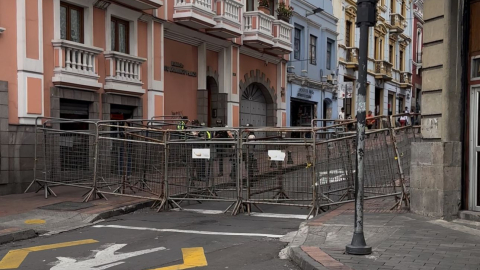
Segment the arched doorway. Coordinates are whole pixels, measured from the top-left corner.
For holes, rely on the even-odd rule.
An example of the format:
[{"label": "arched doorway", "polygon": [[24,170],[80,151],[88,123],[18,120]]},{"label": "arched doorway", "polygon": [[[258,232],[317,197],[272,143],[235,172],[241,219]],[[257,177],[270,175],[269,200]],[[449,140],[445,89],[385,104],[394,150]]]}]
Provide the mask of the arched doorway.
[{"label": "arched doorway", "polygon": [[218,85],[214,77],[207,76],[207,82],[206,82],[208,94],[208,105],[207,122],[206,124],[210,127],[215,124],[216,120],[220,118],[223,122],[225,121],[224,116],[224,110],[220,109],[225,106],[220,101]]},{"label": "arched doorway", "polygon": [[267,89],[262,84],[258,83],[252,83],[246,87],[242,94],[240,105],[240,125],[245,126],[246,124],[250,124],[256,127],[263,127],[268,126],[273,124],[268,121],[270,115],[268,114],[272,114],[271,110],[271,105],[273,101],[269,94]]}]

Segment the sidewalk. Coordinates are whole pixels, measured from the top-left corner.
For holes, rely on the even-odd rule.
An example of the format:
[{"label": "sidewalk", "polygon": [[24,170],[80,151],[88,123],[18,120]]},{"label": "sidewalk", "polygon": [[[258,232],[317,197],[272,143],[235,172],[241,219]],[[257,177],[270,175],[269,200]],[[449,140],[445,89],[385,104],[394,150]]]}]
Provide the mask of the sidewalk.
[{"label": "sidewalk", "polygon": [[82,204],[82,196],[87,190],[68,187],[55,187],[52,188],[58,197],[50,196],[45,200],[43,191],[36,193],[19,194],[0,196],[0,244],[35,237],[40,234],[53,234],[90,225],[95,222],[104,219],[134,211],[141,208],[150,206],[152,202],[147,200],[129,197],[115,196],[107,196],[108,200],[99,199]]},{"label": "sidewalk", "polygon": [[288,252],[290,257],[303,269],[336,270],[424,269],[456,269],[461,270],[480,269],[480,223],[462,220],[456,220],[452,222],[431,219],[416,215],[403,210],[387,210],[394,204],[392,199],[365,201],[365,235],[367,243],[373,248],[373,254],[366,256],[359,256],[344,254],[345,246],[351,242],[353,232],[354,204],[347,204],[307,222],[302,225],[294,240],[290,243]]}]

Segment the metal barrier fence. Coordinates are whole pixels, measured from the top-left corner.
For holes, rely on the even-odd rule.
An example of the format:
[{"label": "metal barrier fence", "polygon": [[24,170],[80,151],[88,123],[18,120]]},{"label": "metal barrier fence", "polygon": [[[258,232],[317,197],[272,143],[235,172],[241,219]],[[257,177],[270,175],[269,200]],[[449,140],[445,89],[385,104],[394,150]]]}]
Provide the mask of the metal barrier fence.
[{"label": "metal barrier fence", "polygon": [[[178,119],[105,121],[43,118],[37,120],[43,124],[37,127],[35,177],[28,189],[35,183],[45,190],[45,196],[56,195],[50,187],[63,185],[87,189],[83,201],[105,197],[109,195],[138,197],[155,200],[157,209],[182,208],[183,202],[224,202],[229,206],[224,210],[236,214],[243,211],[250,213],[253,206],[262,212],[262,205],[295,206],[309,209],[309,215],[315,215],[331,206],[353,201],[356,169],[356,121],[313,120],[311,128],[201,128],[189,126],[176,131]],[[388,117],[382,116],[374,117],[381,128],[368,130],[365,139],[365,199],[392,196],[398,198],[395,207],[409,204],[408,194],[410,162],[410,143],[421,139],[418,126],[411,126],[395,128],[390,124],[397,115]]]}]

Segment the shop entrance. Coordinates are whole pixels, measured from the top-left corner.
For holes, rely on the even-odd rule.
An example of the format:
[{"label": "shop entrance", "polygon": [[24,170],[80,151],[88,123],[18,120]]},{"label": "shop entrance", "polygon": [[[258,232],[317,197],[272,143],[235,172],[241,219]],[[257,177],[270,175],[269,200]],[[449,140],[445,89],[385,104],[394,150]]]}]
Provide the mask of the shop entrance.
[{"label": "shop entrance", "polygon": [[295,126],[310,127],[312,119],[314,119],[315,115],[316,103],[292,98],[291,101],[291,113],[290,117],[291,121],[290,125]]},{"label": "shop entrance", "polygon": [[211,76],[207,76],[207,80],[208,102],[208,107],[207,126],[211,127],[215,124],[218,119],[222,120],[222,123],[226,123],[225,115],[226,101],[222,100],[222,96],[219,92],[218,85],[215,79]]},{"label": "shop entrance", "polygon": [[[323,102],[323,114],[322,118],[325,119],[332,119],[332,105],[333,103],[331,99],[327,98],[325,98]],[[323,122],[324,126],[327,126],[328,123],[327,122]]]},{"label": "shop entrance", "polygon": [[[75,135],[72,133],[62,133],[60,135],[62,143],[60,146],[60,166],[62,171],[66,171],[87,170],[89,165],[89,149],[87,146],[89,143],[89,136]],[[89,107],[91,103],[76,100],[60,99],[60,118],[76,120],[83,120],[89,118]],[[60,129],[68,131],[80,131],[89,129],[89,125],[84,122],[82,123],[73,121],[69,122],[60,123]],[[76,153],[73,156],[72,153]]]},{"label": "shop entrance", "polygon": [[375,88],[375,104],[374,115],[376,116],[383,115],[383,89],[379,88]]},{"label": "shop entrance", "polygon": [[471,210],[480,211],[480,144],[480,87],[475,87],[477,88],[473,88],[473,95],[471,101],[471,110],[470,114],[471,118],[470,127],[470,162],[469,166],[470,170],[470,195],[469,193],[470,200]]}]

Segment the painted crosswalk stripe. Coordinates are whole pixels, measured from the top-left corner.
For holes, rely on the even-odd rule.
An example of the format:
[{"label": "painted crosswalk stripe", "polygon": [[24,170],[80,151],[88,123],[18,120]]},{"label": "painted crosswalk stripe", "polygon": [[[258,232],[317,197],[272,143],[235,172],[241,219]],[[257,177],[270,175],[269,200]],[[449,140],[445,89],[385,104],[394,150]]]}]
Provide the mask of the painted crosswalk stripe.
[{"label": "painted crosswalk stripe", "polygon": [[202,231],[192,230],[167,229],[161,229],[145,227],[126,226],[118,225],[95,225],[94,228],[109,228],[120,229],[139,230],[146,231],[169,232],[177,233],[196,234],[206,235],[229,236],[239,236],[256,237],[279,238],[283,237],[284,235],[267,234],[251,233],[245,233],[223,232]]},{"label": "painted crosswalk stripe", "polygon": [[[306,220],[308,216],[308,215],[287,214],[269,213],[259,213],[254,212],[252,213],[251,214],[250,212],[250,216],[257,217],[278,218],[289,219],[295,219]],[[183,208],[183,210],[176,208],[172,210],[175,211],[179,211],[179,212],[183,211],[199,213],[204,214],[211,214],[213,215],[224,214],[224,211],[220,210],[197,209],[191,209]],[[249,215],[249,214],[245,214],[245,215]]]}]

